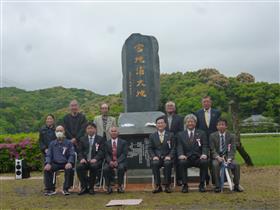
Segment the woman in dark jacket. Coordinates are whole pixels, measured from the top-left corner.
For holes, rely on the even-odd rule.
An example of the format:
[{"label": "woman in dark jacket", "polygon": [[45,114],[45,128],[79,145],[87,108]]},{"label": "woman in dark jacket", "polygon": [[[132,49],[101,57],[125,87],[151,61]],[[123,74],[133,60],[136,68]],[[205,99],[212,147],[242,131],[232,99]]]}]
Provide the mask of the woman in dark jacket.
[{"label": "woman in dark jacket", "polygon": [[46,155],[50,142],[56,139],[55,130],[55,119],[53,115],[52,114],[48,114],[46,117],[46,123],[39,131],[39,140],[40,148],[43,154]]}]

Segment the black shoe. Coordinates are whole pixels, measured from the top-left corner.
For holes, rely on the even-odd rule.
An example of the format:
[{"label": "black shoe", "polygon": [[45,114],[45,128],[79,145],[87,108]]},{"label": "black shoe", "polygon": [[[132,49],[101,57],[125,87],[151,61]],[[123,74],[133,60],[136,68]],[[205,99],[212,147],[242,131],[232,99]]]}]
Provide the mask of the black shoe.
[{"label": "black shoe", "polygon": [[71,194],[70,193],[68,190],[69,189],[63,189],[62,194],[66,196]]},{"label": "black shoe", "polygon": [[221,192],[221,188],[219,187],[215,187],[214,192],[216,193],[220,193]]},{"label": "black shoe", "polygon": [[164,192],[169,193],[171,193],[171,189],[169,185],[168,184],[165,188]]},{"label": "black shoe", "polygon": [[233,187],[235,188],[233,190],[236,192],[243,192],[243,189],[238,185]]},{"label": "black shoe", "polygon": [[110,186],[108,186],[107,190],[107,194],[109,194],[113,193],[112,187]]},{"label": "black shoe", "polygon": [[120,193],[124,193],[124,189],[120,186],[119,188],[118,186],[117,192]]},{"label": "black shoe", "polygon": [[158,193],[162,192],[162,187],[160,186],[156,186],[156,187],[153,191],[153,193]]},{"label": "black shoe", "polygon": [[178,186],[182,186],[182,180],[177,180],[176,185]]},{"label": "black shoe", "polygon": [[203,192],[201,193],[206,192],[204,184],[200,184],[199,187],[199,192]]},{"label": "black shoe", "polygon": [[46,190],[44,193],[45,196],[51,196],[56,194],[56,191],[54,190]]},{"label": "black shoe", "polygon": [[186,184],[184,184],[181,191],[183,193],[188,193],[188,185]]},{"label": "black shoe", "polygon": [[92,195],[96,194],[95,193],[95,192],[93,188],[89,190],[89,194]]},{"label": "black shoe", "polygon": [[82,188],[80,192],[79,191],[78,195],[82,195],[88,193],[88,189],[86,188]]}]

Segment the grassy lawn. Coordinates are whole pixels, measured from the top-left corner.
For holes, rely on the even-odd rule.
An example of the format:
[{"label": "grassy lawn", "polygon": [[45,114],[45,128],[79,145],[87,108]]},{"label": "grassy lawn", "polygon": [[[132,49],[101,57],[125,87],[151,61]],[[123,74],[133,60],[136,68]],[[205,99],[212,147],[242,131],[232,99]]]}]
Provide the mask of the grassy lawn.
[{"label": "grassy lawn", "polygon": [[[138,206],[116,207],[112,207],[112,209],[177,209],[270,209],[280,209],[280,198],[279,194],[280,184],[280,159],[279,155],[280,147],[280,136],[261,136],[257,137],[242,137],[242,142],[246,150],[250,155],[256,167],[246,167],[244,164],[241,168],[241,184],[246,190],[242,193],[234,193],[227,190],[224,193],[216,194],[209,189],[206,193],[200,193],[195,190],[187,194],[182,194],[179,187],[171,194],[162,193],[154,195],[149,191],[138,191],[136,192],[128,191],[124,194],[113,193],[112,195],[107,195],[103,192],[99,192],[93,196],[88,195],[80,196],[74,193],[67,197],[64,196],[60,193],[51,197],[47,197],[43,195],[43,180],[0,180],[0,209],[97,209],[108,209],[104,205],[112,199],[117,199],[142,198],[143,202]],[[244,163],[238,153],[236,158],[240,164]],[[42,172],[33,172],[31,176],[41,176]],[[1,174],[1,176],[5,175],[14,176],[13,174]]]},{"label": "grassy lawn", "polygon": [[[246,150],[249,154],[255,166],[279,165],[280,165],[280,136],[275,136],[269,135],[267,136],[258,136],[242,137],[241,141]],[[236,158],[240,164],[244,163],[243,159],[241,157],[237,151],[237,155]]]},{"label": "grassy lawn", "polygon": [[113,209],[189,209],[280,209],[279,198],[279,184],[280,166],[254,167],[247,168],[243,165],[241,175],[241,184],[246,190],[242,193],[235,193],[228,191],[218,194],[211,191],[204,193],[200,193],[195,190],[183,195],[178,187],[175,192],[170,194],[162,193],[154,195],[150,192],[128,192],[120,195],[116,193],[110,195],[100,192],[93,196],[88,195],[80,196],[74,193],[67,197],[60,194],[50,197],[44,196],[42,192],[43,185],[42,180],[17,180],[1,181],[1,201],[0,208],[3,209],[86,209],[106,209],[105,204],[112,199],[142,198],[143,202],[139,206],[121,207],[113,207]]}]

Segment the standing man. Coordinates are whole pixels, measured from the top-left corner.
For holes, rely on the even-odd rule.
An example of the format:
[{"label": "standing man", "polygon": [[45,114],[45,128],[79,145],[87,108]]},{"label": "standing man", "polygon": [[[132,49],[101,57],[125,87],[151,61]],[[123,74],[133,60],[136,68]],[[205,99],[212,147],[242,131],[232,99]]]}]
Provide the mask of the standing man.
[{"label": "standing man", "polygon": [[[166,113],[165,117],[165,121],[167,124],[165,130],[173,133],[174,136],[176,136],[178,132],[182,131],[184,130],[184,126],[183,117],[180,117],[182,116],[176,114],[176,106],[174,102],[172,101],[168,101],[165,105],[165,109]],[[180,186],[182,182],[182,179],[179,165],[178,164],[177,156],[175,153],[175,157],[176,175],[176,181],[178,186]],[[176,146],[176,141],[175,143],[175,148]],[[176,154],[176,151],[175,152]]]},{"label": "standing man", "polygon": [[166,128],[165,130],[173,133],[174,135],[174,136],[179,132],[184,130],[184,125],[183,118],[180,116],[176,114],[176,107],[174,102],[172,101],[168,101],[165,105],[165,109],[166,113],[165,117],[165,121],[167,124]]},{"label": "standing man", "polygon": [[[102,163],[104,158],[104,143],[105,143],[104,139],[96,134],[96,125],[91,122],[86,125],[86,135],[82,137],[79,143],[78,150],[78,161],[76,169],[77,170],[77,174],[81,183],[81,191],[77,195],[82,195],[89,192],[89,194],[95,194],[94,190],[94,186],[98,170],[102,167]],[[88,178],[87,175],[88,171],[90,172]]]},{"label": "standing man", "polygon": [[113,117],[108,115],[109,111],[109,105],[105,103],[104,103],[100,105],[100,109],[101,115],[95,117],[94,122],[96,124],[97,128],[97,133],[98,135],[103,137],[104,139],[109,140],[111,139],[110,133],[110,129],[111,127],[115,127],[117,126],[116,121],[117,120]]},{"label": "standing man", "polygon": [[71,186],[71,181],[74,173],[73,172],[74,161],[75,157],[73,143],[72,145],[71,141],[65,138],[65,131],[63,126],[57,126],[55,132],[57,139],[51,142],[48,149],[46,156],[44,171],[45,189],[45,195],[53,195],[57,192],[55,192],[54,172],[59,170],[64,169],[64,180],[63,191],[62,191],[65,196],[70,194],[68,190]]},{"label": "standing man", "polygon": [[[197,111],[195,115],[197,116],[197,128],[204,131],[206,134],[206,135],[209,147],[210,145],[209,138],[210,134],[217,131],[217,127],[216,127],[219,117],[220,119],[221,113],[219,110],[215,109],[212,108],[212,101],[210,96],[206,96],[202,98],[202,104],[203,108]],[[209,184],[210,177],[207,169],[206,184]],[[211,168],[211,163],[209,166],[210,171],[213,177],[212,169]],[[212,184],[214,184],[214,180],[212,176]]]},{"label": "standing man", "polygon": [[227,164],[230,169],[231,169],[234,176],[233,183],[234,181],[234,191],[238,192],[242,192],[244,190],[240,187],[239,183],[240,177],[240,167],[238,163],[234,160],[236,149],[235,136],[227,131],[227,121],[224,119],[219,119],[217,125],[217,129],[218,131],[211,134],[210,137],[210,145],[212,157],[212,161],[213,169],[215,180],[215,184],[216,186],[214,191],[218,193],[221,192],[220,179],[220,169],[221,165],[223,162]]},{"label": "standing man", "polygon": [[110,133],[111,139],[105,143],[105,160],[104,171],[105,181],[107,188],[107,193],[110,194],[113,192],[111,185],[112,178],[115,170],[117,171],[118,183],[118,187],[117,191],[118,193],[122,193],[124,192],[123,185],[124,178],[124,174],[127,168],[127,158],[128,148],[127,143],[125,140],[118,138],[119,133],[118,128],[114,126],[110,128]]},{"label": "standing man", "polygon": [[175,152],[175,143],[174,141],[173,134],[165,130],[166,125],[165,118],[164,116],[163,116],[156,119],[156,125],[157,131],[149,136],[148,152],[151,160],[151,164],[154,178],[156,187],[155,188],[153,192],[153,193],[157,193],[162,192],[160,172],[160,168],[164,166],[164,176],[165,192],[170,193],[171,193],[170,185],[171,183],[171,179],[172,165]]},{"label": "standing man", "polygon": [[178,133],[177,138],[177,153],[179,161],[179,164],[182,169],[181,171],[183,184],[182,191],[184,193],[188,192],[187,169],[191,167],[196,167],[200,168],[200,179],[199,192],[205,192],[205,178],[207,171],[208,162],[207,158],[208,152],[208,145],[206,136],[204,131],[199,130],[195,129],[197,120],[195,115],[190,114],[185,117],[186,130]]},{"label": "standing man", "polygon": [[72,144],[73,144],[76,146],[81,137],[84,136],[85,131],[85,127],[87,122],[85,115],[84,115],[78,111],[80,111],[78,102],[76,101],[78,100],[72,100],[69,105],[69,107],[70,113],[64,116],[63,121],[63,125],[64,123],[66,137],[71,140]]}]

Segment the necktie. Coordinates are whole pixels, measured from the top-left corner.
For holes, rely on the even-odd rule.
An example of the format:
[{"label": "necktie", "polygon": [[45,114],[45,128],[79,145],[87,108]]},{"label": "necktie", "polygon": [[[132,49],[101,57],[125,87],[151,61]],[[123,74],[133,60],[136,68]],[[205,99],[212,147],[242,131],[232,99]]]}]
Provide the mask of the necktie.
[{"label": "necktie", "polygon": [[205,118],[205,121],[208,128],[209,126],[209,122],[210,124],[209,119],[209,110],[205,110],[204,114]]},{"label": "necktie", "polygon": [[160,141],[162,144],[164,140],[164,136],[163,133],[160,133],[159,138],[160,136]]},{"label": "necktie", "polygon": [[172,116],[168,116],[168,124],[169,132],[171,130],[172,118]]},{"label": "necktie", "polygon": [[190,134],[190,141],[193,142],[194,138],[193,131],[191,131]]},{"label": "necktie", "polygon": [[221,138],[221,155],[225,155],[226,151],[226,149],[224,136],[222,133]]},{"label": "necktie", "polygon": [[112,152],[112,154],[113,158],[112,156],[113,161],[116,161],[117,159],[117,146],[115,141],[113,141]]},{"label": "necktie", "polygon": [[91,136],[89,139],[89,149],[88,156],[88,160],[91,160],[92,147],[93,143],[93,139]]},{"label": "necktie", "polygon": [[107,120],[107,116],[102,116],[103,126],[103,132],[105,133],[106,132]]}]

